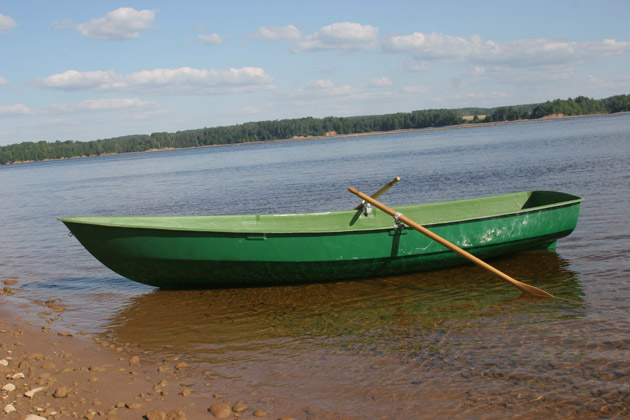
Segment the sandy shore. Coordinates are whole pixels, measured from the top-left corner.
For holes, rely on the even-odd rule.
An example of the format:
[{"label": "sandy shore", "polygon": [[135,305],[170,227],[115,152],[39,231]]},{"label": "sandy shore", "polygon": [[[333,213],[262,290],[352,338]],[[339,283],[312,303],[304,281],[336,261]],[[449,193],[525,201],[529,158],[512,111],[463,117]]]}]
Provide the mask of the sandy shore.
[{"label": "sandy shore", "polygon": [[[72,333],[54,325],[63,309],[61,302],[30,302],[17,305],[5,297],[20,291],[16,280],[4,280],[0,287],[0,418],[8,420],[109,419],[185,420],[222,418],[229,419],[289,419],[274,410],[273,404],[231,399],[227,390],[214,389],[211,376],[204,378],[192,377],[187,362],[173,358],[158,360],[149,357],[123,343],[117,343],[101,337],[91,337],[86,333]],[[37,313],[36,320],[19,318],[19,313]]]}]

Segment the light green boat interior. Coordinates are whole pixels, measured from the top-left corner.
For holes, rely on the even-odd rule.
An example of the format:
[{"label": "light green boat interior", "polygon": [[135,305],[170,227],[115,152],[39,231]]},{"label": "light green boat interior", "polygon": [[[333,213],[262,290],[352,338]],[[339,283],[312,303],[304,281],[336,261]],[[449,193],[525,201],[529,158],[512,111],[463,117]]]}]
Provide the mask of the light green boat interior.
[{"label": "light green boat interior", "polygon": [[[343,211],[318,213],[244,215],[190,216],[96,217],[67,217],[58,219],[64,222],[133,228],[206,232],[287,234],[294,233],[310,233],[355,231],[381,229],[389,229],[394,225],[393,217],[375,208],[367,215],[362,211]],[[483,218],[489,218],[521,212],[529,212],[556,206],[565,206],[583,201],[581,197],[559,192],[547,191],[527,191],[494,196],[436,203],[400,206],[394,208],[421,225],[436,225]]]}]

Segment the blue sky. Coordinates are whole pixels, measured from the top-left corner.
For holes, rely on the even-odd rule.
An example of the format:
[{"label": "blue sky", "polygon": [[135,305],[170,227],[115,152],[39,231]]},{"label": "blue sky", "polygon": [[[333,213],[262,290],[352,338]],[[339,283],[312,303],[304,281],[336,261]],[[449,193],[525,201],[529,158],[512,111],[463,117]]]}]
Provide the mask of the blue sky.
[{"label": "blue sky", "polygon": [[432,108],[489,107],[530,103],[582,95],[597,98],[630,93],[630,0],[482,1],[316,1],[127,1],[0,1],[0,145],[29,141],[92,140],[132,134],[146,134],[288,118],[382,114]]}]

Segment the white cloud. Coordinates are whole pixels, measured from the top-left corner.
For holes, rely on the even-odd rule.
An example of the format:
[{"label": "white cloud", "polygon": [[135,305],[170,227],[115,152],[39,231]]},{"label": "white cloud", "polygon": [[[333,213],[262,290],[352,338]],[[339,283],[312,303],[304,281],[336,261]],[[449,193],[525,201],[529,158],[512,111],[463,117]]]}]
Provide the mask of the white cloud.
[{"label": "white cloud", "polygon": [[588,75],[586,78],[588,84],[595,86],[598,88],[607,89],[611,91],[627,91],[630,87],[630,75],[626,75],[606,80],[601,79],[592,75]]},{"label": "white cloud", "polygon": [[302,33],[296,26],[291,24],[292,25],[280,26],[266,26],[260,27],[257,31],[252,37],[259,39],[270,40],[294,40],[302,38]]},{"label": "white cloud", "polygon": [[54,21],[51,26],[55,29],[65,30],[66,29],[77,29],[77,24],[72,21],[68,19],[64,19],[66,20],[58,21]]},{"label": "white cloud", "polygon": [[402,89],[404,93],[409,94],[422,94],[427,92],[429,87],[425,86],[417,85],[419,86],[406,86]]},{"label": "white cloud", "polygon": [[97,71],[81,72],[74,70],[69,70],[62,73],[55,74],[38,80],[38,85],[46,87],[67,90],[80,90],[91,89],[108,90],[117,88],[121,88],[125,86],[124,77],[113,72],[113,70],[105,71]]},{"label": "white cloud", "polygon": [[344,50],[372,50],[377,46],[378,40],[378,28],[371,25],[363,25],[358,23],[346,22],[332,24],[324,27],[318,32],[299,38],[292,46],[293,52],[304,52],[339,49]]},{"label": "white cloud", "polygon": [[208,45],[220,45],[225,43],[225,39],[218,34],[216,33],[212,33],[214,34],[200,34],[197,38],[205,44]]},{"label": "white cloud", "polygon": [[472,65],[476,74],[483,74],[490,66],[513,68],[555,66],[561,65],[572,66],[587,61],[611,55],[623,54],[630,51],[630,42],[622,42],[610,39],[599,42],[576,42],[560,41],[549,39],[526,39],[516,40],[505,43],[497,43],[493,41],[484,41],[477,35],[466,38],[437,33],[425,34],[418,32],[408,35],[390,35],[385,38],[382,43],[385,52],[410,54],[417,60],[448,60],[460,62]]},{"label": "white cloud", "polygon": [[435,97],[431,99],[432,102],[444,106],[460,107],[471,106],[486,106],[484,105],[496,106],[497,100],[504,100],[513,97],[509,93],[501,91],[492,91],[490,92],[485,92],[479,93],[475,92],[463,93],[459,93],[446,97]]},{"label": "white cloud", "polygon": [[157,102],[141,100],[137,98],[100,98],[73,103],[59,104],[55,104],[46,106],[41,109],[41,113],[54,114],[69,114],[78,112],[95,111],[110,111],[133,110],[151,110],[161,107]]},{"label": "white cloud", "polygon": [[132,91],[137,92],[147,92],[159,94],[191,94],[230,93],[254,91],[274,88],[272,76],[266,74],[262,68],[254,67],[232,68],[223,70],[209,69],[196,69],[188,67],[183,67],[175,69],[162,69],[146,70],[126,75],[121,75],[111,71],[103,71],[81,72],[70,70],[38,80],[37,84],[43,87],[66,90]]},{"label": "white cloud", "polygon": [[11,17],[7,16],[4,15],[0,13],[0,35],[4,34],[12,29],[17,26],[17,24]]},{"label": "white cloud", "polygon": [[283,40],[289,42],[289,47],[292,51],[301,53],[306,52],[329,50],[371,50],[375,49],[378,43],[378,28],[374,26],[350,22],[341,22],[322,27],[320,31],[305,36],[295,25],[277,26],[264,26],[259,28],[255,34],[251,35],[252,38],[266,40]]},{"label": "white cloud", "polygon": [[397,52],[410,53],[417,57],[426,59],[437,58],[459,58],[463,56],[468,56],[475,53],[480,47],[480,38],[474,37],[470,40],[463,38],[437,33],[425,34],[417,32],[410,35],[390,35],[383,40],[383,47],[386,52]]},{"label": "white cloud", "polygon": [[[139,31],[151,29],[154,25],[156,10],[137,10],[127,7],[122,7],[107,13],[104,17],[93,19],[88,22],[77,25],[75,28],[85,36],[92,39],[115,40],[125,40],[140,37]],[[67,21],[64,25],[68,25]]]},{"label": "white cloud", "polygon": [[121,111],[162,112],[160,104],[156,102],[143,100],[136,98],[101,98],[99,99],[86,100],[79,102],[47,105],[37,110],[32,110],[25,105],[21,104],[0,107],[0,116],[33,115],[40,115],[75,114],[79,112]]},{"label": "white cloud", "polygon": [[317,80],[308,82],[305,87],[301,92],[321,96],[332,96],[349,95],[358,92],[358,89],[347,84],[341,85],[337,85],[332,81],[328,79],[324,79],[322,80]]},{"label": "white cloud", "polygon": [[411,61],[406,63],[401,67],[405,70],[411,71],[414,72],[421,72],[427,70],[429,66],[427,62],[425,61]]},{"label": "white cloud", "polygon": [[384,76],[383,77],[375,78],[371,80],[371,85],[373,86],[380,87],[391,86],[394,84],[388,77]]},{"label": "white cloud", "polygon": [[0,77],[0,86],[4,86],[8,84],[8,80],[5,77],[1,76]]},{"label": "white cloud", "polygon": [[17,105],[3,106],[0,107],[0,116],[4,116],[25,115],[31,115],[32,111],[26,105],[20,104],[15,104]]}]

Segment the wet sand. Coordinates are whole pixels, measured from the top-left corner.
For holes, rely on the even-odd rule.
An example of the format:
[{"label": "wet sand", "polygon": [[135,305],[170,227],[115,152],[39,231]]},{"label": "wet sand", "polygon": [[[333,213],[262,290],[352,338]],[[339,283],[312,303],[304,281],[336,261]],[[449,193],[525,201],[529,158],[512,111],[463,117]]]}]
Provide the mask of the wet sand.
[{"label": "wet sand", "polygon": [[[4,280],[0,292],[0,377],[1,417],[8,420],[103,419],[128,419],[169,420],[229,418],[289,419],[275,411],[272,402],[259,402],[232,398],[228,390],[214,389],[211,376],[196,379],[187,373],[188,362],[175,358],[159,360],[135,350],[125,343],[117,343],[101,337],[91,337],[85,332],[74,333],[57,329],[54,324],[63,308],[63,301],[33,302],[16,305],[7,301],[6,296],[20,291],[14,280]],[[32,312],[37,314],[36,320],[32,321]]]}]

